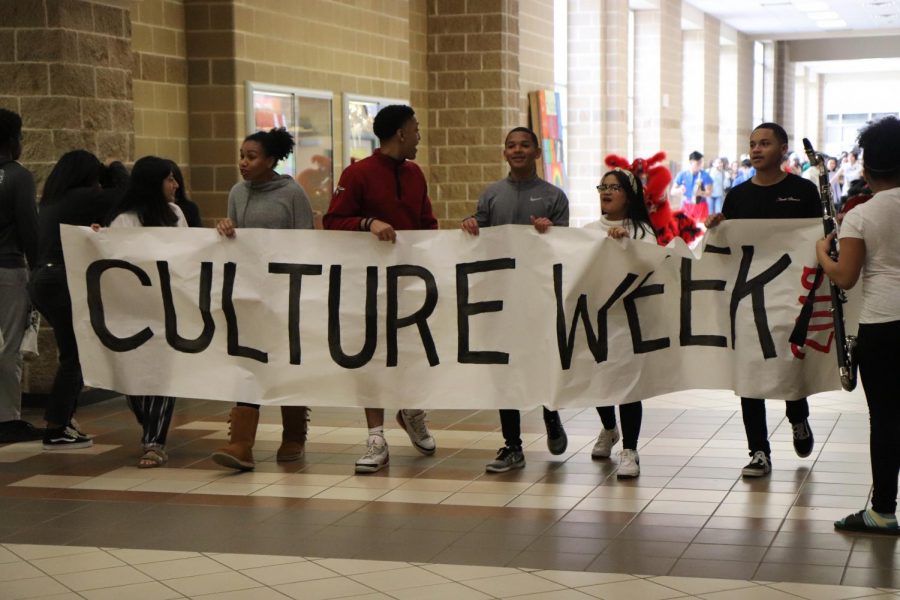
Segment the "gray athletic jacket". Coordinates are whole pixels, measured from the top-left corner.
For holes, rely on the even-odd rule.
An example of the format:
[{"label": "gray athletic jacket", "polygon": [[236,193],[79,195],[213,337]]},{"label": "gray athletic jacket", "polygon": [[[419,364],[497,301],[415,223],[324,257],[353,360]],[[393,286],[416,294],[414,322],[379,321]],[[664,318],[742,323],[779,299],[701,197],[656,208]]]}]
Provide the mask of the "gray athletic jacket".
[{"label": "gray athletic jacket", "polygon": [[569,204],[565,191],[536,176],[532,180],[518,181],[508,177],[489,185],[480,196],[476,212],[473,216],[481,227],[511,224],[530,225],[532,215],[536,218],[546,217],[556,226],[569,226]]},{"label": "gray athletic jacket", "polygon": [[291,229],[313,229],[313,214],[307,195],[291,176],[285,175],[278,175],[270,181],[260,184],[252,184],[246,181],[236,184],[229,193],[228,206],[228,215],[238,228]]}]

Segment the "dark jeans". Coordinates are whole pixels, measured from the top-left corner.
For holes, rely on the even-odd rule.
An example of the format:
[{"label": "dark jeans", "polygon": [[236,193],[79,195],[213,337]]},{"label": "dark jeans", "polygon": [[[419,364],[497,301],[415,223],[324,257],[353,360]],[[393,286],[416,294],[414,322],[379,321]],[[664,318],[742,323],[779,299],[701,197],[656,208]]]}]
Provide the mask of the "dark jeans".
[{"label": "dark jeans", "polygon": [[67,285],[65,269],[62,265],[40,267],[33,272],[29,285],[29,290],[32,302],[53,328],[58,348],[59,363],[45,411],[45,421],[54,426],[64,426],[68,424],[75,412],[83,384],[82,373],[73,326],[71,301]]},{"label": "dark jeans", "polygon": [[[622,437],[624,449],[636,450],[640,432],[642,420],[642,402],[639,401],[626,404],[619,405],[619,411],[622,424]],[[596,407],[604,428],[610,430],[616,427],[615,406]]]},{"label": "dark jeans", "polygon": [[[768,458],[771,453],[768,437],[766,418],[765,400],[741,397],[741,401],[743,421],[749,448],[751,455],[758,451],[763,451]],[[809,407],[806,397],[793,401],[785,401],[785,413],[790,423],[795,424],[803,421],[809,417]]]},{"label": "dark jeans", "polygon": [[[500,409],[501,430],[507,447],[518,448],[522,448],[521,431],[521,420],[519,411],[512,409]],[[549,411],[546,407],[542,407],[545,422],[551,416],[558,413],[558,411]]]},{"label": "dark jeans", "polygon": [[877,512],[894,514],[897,507],[898,479],[900,475],[900,399],[897,392],[897,374],[900,367],[900,350],[897,346],[900,335],[900,321],[877,324],[860,324],[858,342],[859,369],[870,413],[870,455],[873,483],[872,508]]}]

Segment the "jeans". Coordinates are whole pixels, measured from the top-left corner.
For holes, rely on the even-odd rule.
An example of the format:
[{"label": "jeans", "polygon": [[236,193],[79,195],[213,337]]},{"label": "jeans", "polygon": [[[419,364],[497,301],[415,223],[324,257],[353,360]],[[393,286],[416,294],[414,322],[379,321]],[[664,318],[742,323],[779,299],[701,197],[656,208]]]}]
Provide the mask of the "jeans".
[{"label": "jeans", "polygon": [[58,348],[59,363],[45,411],[45,419],[50,425],[58,427],[68,425],[75,412],[80,394],[83,387],[83,380],[77,345],[73,328],[71,300],[67,286],[65,269],[63,265],[42,266],[34,271],[29,287],[32,302],[53,328]]},{"label": "jeans", "polygon": [[21,378],[24,363],[20,351],[21,342],[24,335],[30,304],[27,289],[28,274],[25,268],[0,268],[0,422],[18,420],[21,415]]},{"label": "jeans", "polygon": [[[741,401],[743,421],[749,448],[751,455],[758,451],[763,451],[767,457],[771,454],[768,438],[766,418],[765,400],[741,397]],[[790,424],[800,423],[809,417],[809,407],[806,397],[792,401],[785,401],[785,412]]]}]

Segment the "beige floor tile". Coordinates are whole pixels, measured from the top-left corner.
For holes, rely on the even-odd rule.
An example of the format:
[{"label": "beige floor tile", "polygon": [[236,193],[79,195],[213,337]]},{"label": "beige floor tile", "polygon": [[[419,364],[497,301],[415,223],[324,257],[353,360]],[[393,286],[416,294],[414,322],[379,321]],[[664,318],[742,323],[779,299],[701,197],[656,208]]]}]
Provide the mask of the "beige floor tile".
[{"label": "beige floor tile", "polygon": [[553,591],[511,596],[502,596],[501,600],[590,600],[594,600],[595,597],[575,589],[565,589],[561,590]]},{"label": "beige floor tile", "polygon": [[11,487],[36,487],[59,488],[69,488],[79,483],[82,483],[93,478],[78,476],[54,475],[35,475],[7,485]]},{"label": "beige floor tile", "polygon": [[194,481],[174,479],[153,479],[132,488],[130,491],[139,492],[186,493],[205,485],[207,484],[202,481]]},{"label": "beige floor tile", "polygon": [[202,556],[196,552],[156,550],[124,549],[114,548],[102,548],[108,553],[131,565],[135,565],[156,562],[177,560],[187,558],[193,558]]},{"label": "beige floor tile", "polygon": [[148,481],[148,479],[144,479],[117,477],[100,476],[91,478],[85,481],[69,486],[73,489],[117,490],[128,490]]},{"label": "beige floor tile", "polygon": [[577,510],[591,510],[613,512],[639,512],[645,508],[651,501],[648,499],[640,499],[589,497],[583,500],[573,508]]},{"label": "beige floor tile", "polygon": [[246,496],[263,489],[268,484],[258,483],[238,483],[215,481],[217,482],[211,482],[190,490],[188,493],[193,494],[203,494],[226,495]]},{"label": "beige floor tile", "polygon": [[121,560],[101,550],[68,556],[45,558],[32,560],[31,564],[50,575],[56,575],[116,567],[126,565]]},{"label": "beige floor tile", "polygon": [[870,588],[847,586],[839,586],[784,582],[768,584],[768,587],[798,596],[798,597],[810,600],[843,600],[869,597],[879,592],[874,588]]},{"label": "beige floor tile", "polygon": [[310,561],[303,560],[302,562],[265,566],[240,570],[241,573],[258,581],[268,586],[284,584],[317,579],[324,579],[333,577],[334,573],[330,570]]},{"label": "beige floor tile", "polygon": [[744,517],[761,518],[781,518],[785,517],[790,509],[790,506],[778,505],[746,504],[726,504],[722,503],[716,510],[714,514],[718,516]]},{"label": "beige floor tile", "polygon": [[604,600],[666,600],[683,596],[683,593],[644,579],[612,583],[578,588],[583,592]]},{"label": "beige floor tile", "polygon": [[660,501],[710,502],[721,502],[729,492],[716,490],[699,490],[677,489],[664,489],[653,499]]},{"label": "beige floor tile", "polygon": [[443,577],[449,580],[458,582],[465,581],[472,579],[479,579],[517,574],[521,571],[515,568],[505,567],[477,566],[441,564],[426,564],[421,567]]},{"label": "beige floor tile", "polygon": [[349,596],[373,593],[372,589],[346,577],[332,577],[330,578],[313,580],[295,583],[273,586],[276,590],[296,600],[330,600]]},{"label": "beige floor tile", "polygon": [[55,578],[69,588],[79,592],[86,590],[152,582],[151,578],[130,566],[116,567],[82,571],[56,575]]},{"label": "beige floor tile", "polygon": [[760,492],[730,491],[724,500],[725,504],[749,504],[772,505],[780,505],[789,506],[793,505],[798,495],[794,493]]},{"label": "beige floor tile", "polygon": [[256,588],[244,589],[227,592],[220,592],[212,594],[207,594],[193,595],[191,600],[246,600],[250,599],[255,600],[288,600],[289,597],[278,591],[267,587],[258,587]]},{"label": "beige floor tile", "polygon": [[228,572],[191,576],[165,580],[164,584],[187,596],[196,596],[202,594],[222,593],[261,587],[258,582],[237,572],[229,571]]},{"label": "beige floor tile", "polygon": [[81,595],[88,600],[173,600],[183,598],[181,594],[158,582],[151,582],[134,584],[130,585],[82,591]]},{"label": "beige floor tile", "polygon": [[547,592],[564,589],[564,586],[529,573],[520,572],[513,574],[470,580],[466,581],[466,585],[492,596],[497,597]]},{"label": "beige floor tile", "polygon": [[194,575],[202,575],[229,572],[230,568],[210,558],[203,556],[142,564],[135,566],[142,572],[156,579],[161,581]]},{"label": "beige floor tile", "polygon": [[5,600],[17,600],[65,593],[69,591],[66,587],[54,579],[48,576],[41,575],[37,577],[9,580],[0,580],[2,583],[2,597]]},{"label": "beige floor tile", "polygon": [[420,567],[411,566],[406,568],[388,571],[361,574],[350,576],[354,580],[376,590],[387,593],[406,588],[416,588],[435,584],[449,583],[446,579]]},{"label": "beige floor tile", "polygon": [[532,573],[535,575],[565,586],[576,588],[609,583],[634,580],[635,576],[624,574],[615,574],[584,572],[552,570],[539,570]]},{"label": "beige floor tile", "polygon": [[650,500],[656,497],[662,488],[634,486],[614,485],[603,485],[598,487],[586,496],[590,498],[603,498],[633,500]]},{"label": "beige floor tile", "polygon": [[372,476],[355,476],[349,477],[336,484],[335,487],[345,487],[389,490],[394,489],[408,482],[409,478],[389,477],[373,477]]},{"label": "beige floor tile", "polygon": [[300,562],[308,560],[302,557],[298,557],[279,555],[265,555],[222,553],[206,553],[206,556],[214,560],[235,570],[249,569],[253,568],[286,564]]},{"label": "beige floor tile", "polygon": [[414,478],[408,480],[404,483],[395,489],[400,490],[433,491],[440,492],[456,492],[469,483],[463,480],[425,479]]},{"label": "beige floor tile", "polygon": [[372,501],[385,494],[386,490],[380,489],[352,488],[345,488],[331,487],[321,492],[314,497],[318,499],[347,500],[357,500]]},{"label": "beige floor tile", "polygon": [[760,586],[756,587],[708,593],[703,595],[704,600],[797,600],[797,596],[793,594],[789,594],[766,586]]},{"label": "beige floor tile", "polygon": [[595,490],[598,486],[570,484],[549,484],[537,483],[526,489],[523,493],[530,495],[564,496],[581,498],[585,497]]},{"label": "beige floor tile", "polygon": [[653,499],[644,509],[644,513],[656,513],[682,515],[693,515],[706,516],[711,515],[715,512],[719,505],[714,502],[672,501]]},{"label": "beige floor tile", "polygon": [[275,483],[282,485],[319,486],[328,487],[336,485],[348,479],[351,475],[306,474],[305,474],[301,473],[296,474],[286,474]]},{"label": "beige floor tile", "polygon": [[20,557],[11,551],[1,546],[0,547],[0,564],[11,562],[15,562],[21,560],[21,557]]},{"label": "beige floor tile", "polygon": [[390,595],[398,600],[487,600],[492,597],[459,583],[451,582],[450,583],[438,584],[399,590],[391,590]]},{"label": "beige floor tile", "polygon": [[0,564],[0,582],[5,586],[10,582],[17,580],[38,578],[46,574],[25,561],[17,561]]},{"label": "beige floor tile", "polygon": [[452,494],[445,499],[441,504],[468,506],[504,506],[515,498],[515,494],[468,493],[461,492]]},{"label": "beige floor tile", "polygon": [[739,589],[749,587],[756,587],[752,582],[740,580],[696,578],[686,577],[663,576],[659,577],[654,577],[648,580],[687,594],[702,594],[727,590]]},{"label": "beige floor tile", "polygon": [[428,491],[406,490],[392,490],[379,497],[377,502],[401,502],[427,504],[438,504],[452,494],[450,492]]},{"label": "beige floor tile", "polygon": [[269,485],[249,495],[256,496],[279,497],[294,498],[310,498],[322,492],[328,488],[322,486],[288,485],[275,484]]},{"label": "beige floor tile", "polygon": [[376,572],[381,571],[394,571],[408,568],[411,564],[404,562],[331,558],[313,560],[318,564],[338,574],[345,575],[352,575]]},{"label": "beige floor tile", "polygon": [[526,482],[515,482],[493,481],[481,480],[479,481],[473,481],[460,490],[462,493],[478,493],[501,494],[521,494],[534,484]]},{"label": "beige floor tile", "polygon": [[577,497],[539,495],[532,495],[524,494],[515,498],[505,506],[511,507],[526,508],[566,509],[574,508],[582,499]]},{"label": "beige floor tile", "polygon": [[83,546],[69,546],[26,544],[4,544],[5,548],[11,551],[23,559],[28,560],[61,556],[68,556],[96,552],[98,548]]}]

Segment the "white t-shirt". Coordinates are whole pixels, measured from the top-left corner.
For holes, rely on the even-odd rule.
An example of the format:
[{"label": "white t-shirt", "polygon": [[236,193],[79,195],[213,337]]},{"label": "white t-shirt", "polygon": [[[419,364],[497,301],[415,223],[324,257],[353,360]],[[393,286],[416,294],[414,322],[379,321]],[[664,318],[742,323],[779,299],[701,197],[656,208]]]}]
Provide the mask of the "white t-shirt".
[{"label": "white t-shirt", "polygon": [[866,202],[853,208],[844,216],[839,238],[855,238],[864,240],[866,253],[862,270],[863,302],[860,323],[881,323],[900,320],[900,236],[897,232],[897,225],[900,221],[900,188],[894,188],[878,193]]},{"label": "white t-shirt", "polygon": [[[111,227],[143,227],[136,212],[130,211],[118,215],[109,225]],[[180,227],[187,227],[188,225],[185,217],[181,209],[175,204],[170,202],[169,206],[176,215],[178,219],[175,226]]]},{"label": "white t-shirt", "polygon": [[[607,233],[612,227],[623,227],[634,238],[635,231],[629,219],[614,221],[607,219],[606,215],[602,215],[600,220],[588,223],[583,227],[590,229],[597,229]],[[637,230],[638,235],[635,239],[656,245],[657,241],[655,233],[650,227],[645,224],[641,224]],[[640,230],[644,230],[645,236],[640,237]]]}]

